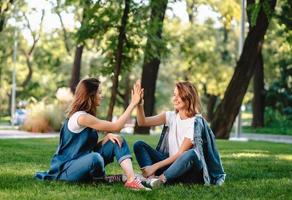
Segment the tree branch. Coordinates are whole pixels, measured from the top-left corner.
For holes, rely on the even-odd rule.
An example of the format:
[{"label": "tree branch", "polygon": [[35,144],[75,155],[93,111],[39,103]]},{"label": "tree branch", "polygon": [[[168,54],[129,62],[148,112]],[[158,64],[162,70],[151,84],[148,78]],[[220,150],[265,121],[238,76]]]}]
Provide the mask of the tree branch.
[{"label": "tree branch", "polygon": [[68,34],[64,24],[63,19],[61,15],[61,12],[59,11],[60,5],[60,0],[56,0],[57,4],[57,9],[56,7],[55,11],[58,17],[62,28],[64,39],[65,47],[68,54],[69,55],[71,55],[70,46],[68,42]]}]

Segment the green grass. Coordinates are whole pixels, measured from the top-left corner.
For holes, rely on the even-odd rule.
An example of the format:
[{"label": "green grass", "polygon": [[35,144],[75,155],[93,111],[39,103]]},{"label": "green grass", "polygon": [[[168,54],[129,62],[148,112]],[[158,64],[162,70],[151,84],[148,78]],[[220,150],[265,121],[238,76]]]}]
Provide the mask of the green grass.
[{"label": "green grass", "polygon": [[253,133],[266,134],[283,135],[292,135],[292,127],[267,127],[259,128],[255,128],[248,126],[243,126],[243,128],[242,129],[244,133]]},{"label": "green grass", "polygon": [[[72,199],[76,200],[83,199],[167,199],[239,199],[291,199],[292,193],[292,145],[262,142],[245,142],[223,141],[221,140],[217,142],[227,176],[226,182],[222,187],[195,185],[185,185],[179,184],[171,186],[166,186],[149,192],[145,191],[132,191],[125,189],[122,184],[100,184],[96,185],[90,184],[72,184],[61,182],[44,182],[35,180],[33,176],[36,171],[48,169],[51,156],[55,151],[58,139],[24,139],[20,140],[0,140],[0,200],[13,199]],[[132,146],[133,142],[139,138],[148,142],[154,146],[159,138],[156,136],[127,136],[128,143]],[[106,169],[108,174],[118,173],[122,173],[117,163],[109,164]],[[134,159],[134,167],[138,173],[138,166]]]},{"label": "green grass", "polygon": [[5,124],[9,124],[10,122],[10,116],[0,116],[0,124],[3,124],[1,123]]}]

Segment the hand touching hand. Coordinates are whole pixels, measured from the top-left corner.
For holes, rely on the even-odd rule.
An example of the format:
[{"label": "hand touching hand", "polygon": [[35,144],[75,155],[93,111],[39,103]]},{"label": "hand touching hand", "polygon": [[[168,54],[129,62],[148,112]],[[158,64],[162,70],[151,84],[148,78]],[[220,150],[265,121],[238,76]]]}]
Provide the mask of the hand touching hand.
[{"label": "hand touching hand", "polygon": [[157,167],[154,165],[150,165],[152,166],[148,166],[142,169],[142,175],[147,178],[148,177],[152,176],[153,175],[154,175],[157,170]]},{"label": "hand touching hand", "polygon": [[141,87],[140,80],[137,80],[133,87],[132,92],[131,103],[135,105],[136,105],[140,102],[141,98],[142,91]]}]

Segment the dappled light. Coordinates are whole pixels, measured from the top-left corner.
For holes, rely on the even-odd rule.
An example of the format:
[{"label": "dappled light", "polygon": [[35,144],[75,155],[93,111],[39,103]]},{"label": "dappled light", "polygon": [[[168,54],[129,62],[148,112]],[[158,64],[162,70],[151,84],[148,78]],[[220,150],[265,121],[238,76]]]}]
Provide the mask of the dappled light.
[{"label": "dappled light", "polygon": [[[183,197],[191,199],[290,199],[292,195],[292,40],[292,5],[290,0],[103,0],[0,0],[0,200],[45,199],[179,199]],[[219,187],[205,187],[210,184]]]}]

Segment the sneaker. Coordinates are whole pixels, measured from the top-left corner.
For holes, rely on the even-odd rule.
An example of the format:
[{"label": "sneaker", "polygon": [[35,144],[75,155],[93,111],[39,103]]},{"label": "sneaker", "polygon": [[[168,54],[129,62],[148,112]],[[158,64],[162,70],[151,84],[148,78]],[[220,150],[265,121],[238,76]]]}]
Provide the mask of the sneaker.
[{"label": "sneaker", "polygon": [[127,178],[125,175],[121,174],[116,174],[118,175],[109,175],[104,177],[104,180],[108,183],[123,182],[124,182],[128,179]]},{"label": "sneaker", "polygon": [[158,178],[149,178],[144,182],[143,182],[146,187],[149,187],[153,189],[156,188],[160,187],[165,183]]},{"label": "sneaker", "polygon": [[151,189],[142,185],[141,181],[137,178],[136,178],[131,182],[127,182],[125,183],[125,187],[132,190],[151,190]]},{"label": "sneaker", "polygon": [[135,176],[137,178],[143,183],[144,182],[148,179],[146,178],[141,174],[136,173]]},{"label": "sneaker", "polygon": [[124,182],[125,182],[127,178],[126,177],[126,176],[122,174],[119,174],[115,175],[108,175],[101,177],[97,177],[93,178],[93,181],[97,183],[103,183],[101,182],[109,183]]}]

